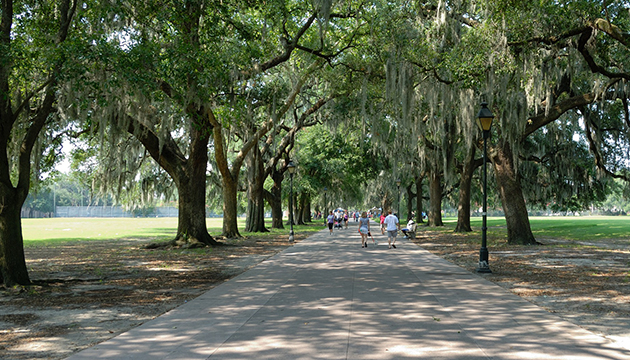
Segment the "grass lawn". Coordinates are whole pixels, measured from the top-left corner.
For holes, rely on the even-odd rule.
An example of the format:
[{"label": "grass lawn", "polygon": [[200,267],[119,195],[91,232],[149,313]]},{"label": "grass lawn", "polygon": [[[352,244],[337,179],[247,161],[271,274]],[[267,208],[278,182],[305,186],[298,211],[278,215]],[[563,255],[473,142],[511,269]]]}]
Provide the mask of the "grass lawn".
[{"label": "grass lawn", "polygon": [[[535,239],[554,239],[580,241],[601,241],[613,239],[630,241],[630,216],[531,216],[529,220]],[[505,217],[488,217],[488,241],[501,243],[507,240]],[[481,217],[474,217],[469,220],[473,230],[468,236],[473,237],[481,236]],[[452,232],[457,224],[457,218],[451,217],[444,217],[444,228],[440,231]]]},{"label": "grass lawn", "polygon": [[[25,246],[42,245],[78,240],[104,240],[138,238],[149,238],[166,241],[175,237],[177,225],[177,218],[171,217],[169,218],[61,218],[27,219],[22,220],[23,237]],[[288,236],[288,229],[274,229],[267,233],[247,233],[243,231],[245,224],[245,218],[239,218],[239,228],[243,236],[271,237],[278,236]],[[208,231],[214,236],[220,235],[222,230],[222,218],[207,218]],[[313,232],[321,230],[323,226],[308,225],[304,226],[294,226],[294,232]],[[267,228],[271,228],[271,220],[269,219]]]},{"label": "grass lawn", "polygon": [[[138,238],[151,238],[157,240],[170,240],[175,236],[178,218],[48,218],[46,219],[23,219],[22,223],[25,246],[40,245],[77,240],[104,240]],[[630,216],[592,216],[588,217],[530,217],[531,228],[536,238],[549,238],[580,241],[594,241],[610,239],[630,240]],[[488,225],[488,239],[499,242],[506,237],[505,218],[489,217],[487,221]],[[245,218],[239,218],[239,227],[243,236],[269,237],[288,236],[288,229],[271,229],[271,233],[244,233]],[[222,218],[208,218],[207,224],[210,235],[219,236],[222,228]],[[315,232],[324,228],[318,221],[311,225],[294,227],[294,232]],[[477,236],[481,231],[481,218],[476,217],[471,219],[472,232],[469,236]],[[456,224],[457,218],[444,218],[445,228],[435,230],[451,232]]]},{"label": "grass lawn", "polygon": [[630,216],[591,216],[587,217],[530,217],[531,227],[535,237],[542,237],[581,241],[594,240],[621,239],[630,240]]},{"label": "grass lawn", "polygon": [[[533,216],[529,218],[532,231],[535,237],[540,239],[547,238],[580,241],[596,241],[612,239],[625,240],[630,240],[630,216],[591,216],[551,217],[541,216],[535,217]],[[506,238],[506,222],[504,217],[488,217],[487,220],[489,242],[492,239],[499,241]],[[474,217],[470,219],[473,230],[473,234],[481,233],[482,217]],[[457,222],[456,218],[450,217],[443,219],[445,226],[445,231],[452,231],[455,227]]]}]

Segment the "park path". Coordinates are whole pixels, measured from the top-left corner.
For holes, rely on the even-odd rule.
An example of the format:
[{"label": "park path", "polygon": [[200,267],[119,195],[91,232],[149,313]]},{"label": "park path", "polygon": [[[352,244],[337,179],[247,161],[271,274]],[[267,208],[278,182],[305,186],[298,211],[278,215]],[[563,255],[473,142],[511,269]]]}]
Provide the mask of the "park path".
[{"label": "park path", "polygon": [[468,359],[578,360],[587,359],[630,359],[630,351],[614,345],[607,340],[559,318],[482,278],[429,253],[420,247],[404,239],[399,239],[397,249],[388,249],[385,237],[377,235],[380,245],[362,249],[356,227],[351,223],[351,228],[329,234],[327,229],[313,235],[240,275],[214,288],[197,298],[153,320],[105,342],[70,356],[71,360],[96,359],[427,359],[461,360]]}]

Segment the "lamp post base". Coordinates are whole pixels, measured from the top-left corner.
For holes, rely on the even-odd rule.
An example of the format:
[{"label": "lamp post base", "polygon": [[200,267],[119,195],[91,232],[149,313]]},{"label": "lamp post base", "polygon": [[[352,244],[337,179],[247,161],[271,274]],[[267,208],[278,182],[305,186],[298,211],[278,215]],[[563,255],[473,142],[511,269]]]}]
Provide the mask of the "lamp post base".
[{"label": "lamp post base", "polygon": [[289,242],[292,243],[294,242],[294,234],[292,231],[289,236]]},{"label": "lamp post base", "polygon": [[484,261],[480,261],[476,270],[476,272],[481,273],[492,273],[492,272],[489,267],[488,262]]}]

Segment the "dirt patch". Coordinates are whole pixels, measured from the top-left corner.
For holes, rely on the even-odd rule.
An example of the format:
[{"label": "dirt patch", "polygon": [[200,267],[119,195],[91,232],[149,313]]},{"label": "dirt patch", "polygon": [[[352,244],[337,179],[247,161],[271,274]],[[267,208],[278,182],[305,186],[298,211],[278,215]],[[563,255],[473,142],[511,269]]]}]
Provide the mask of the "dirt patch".
[{"label": "dirt patch", "polygon": [[[150,240],[82,241],[60,246],[26,248],[26,255],[30,276],[36,285],[0,290],[0,359],[59,359],[113,337],[158,316],[257,264],[289,246],[287,236],[275,239],[262,237],[239,240],[226,247],[188,250],[147,250],[143,248]],[[490,266],[493,272],[483,277],[569,321],[616,341],[630,349],[630,254],[627,241],[616,240],[577,243],[540,238],[544,246],[511,246],[490,240]],[[478,264],[479,234],[460,234],[420,227],[415,242],[430,251],[474,273]],[[298,233],[295,240],[300,241],[305,235]]]},{"label": "dirt patch", "polygon": [[[490,266],[493,273],[481,276],[507,289],[511,292],[563,318],[588,330],[612,340],[630,350],[630,249],[630,241],[615,239],[586,242],[576,242],[553,239],[536,239],[545,245],[535,246],[517,246],[509,245],[500,240],[489,242]],[[480,239],[479,234],[460,234],[421,227],[415,242],[427,250],[442,257],[451,262],[472,272],[476,272],[479,257]]]},{"label": "dirt patch", "polygon": [[[198,249],[144,249],[151,239],[130,239],[106,241],[80,241],[58,246],[25,248],[27,265],[33,286],[0,289],[0,359],[60,359],[129,330],[174,308],[252,267],[289,246],[287,236],[272,238],[263,236],[259,238],[252,237],[235,241],[225,241],[230,246]],[[306,234],[296,234],[296,241],[303,239]]]}]

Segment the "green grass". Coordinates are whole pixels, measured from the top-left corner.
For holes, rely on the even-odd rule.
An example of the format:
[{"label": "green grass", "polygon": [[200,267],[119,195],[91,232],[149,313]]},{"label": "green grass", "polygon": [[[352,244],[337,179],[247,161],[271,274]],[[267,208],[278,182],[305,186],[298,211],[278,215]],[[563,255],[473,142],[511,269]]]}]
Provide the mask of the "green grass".
[{"label": "green grass", "polygon": [[[50,219],[23,219],[22,223],[24,242],[25,246],[44,245],[83,240],[147,239],[162,241],[173,239],[176,233],[177,218],[54,218]],[[580,241],[594,241],[610,239],[630,240],[630,217],[618,216],[593,216],[591,217],[530,217],[531,228],[536,238],[551,238]],[[487,221],[488,227],[488,240],[496,240],[505,239],[506,235],[505,218],[489,217]],[[287,237],[289,229],[271,229],[268,222],[269,233],[247,233],[243,231],[245,219],[239,219],[239,227],[243,236],[254,236],[264,238]],[[222,218],[208,218],[207,224],[210,234],[214,236],[220,235],[222,228]],[[324,229],[323,222],[316,222],[312,225],[302,226],[294,226],[295,233],[311,233]],[[474,232],[469,234],[473,240],[481,231],[481,218],[475,217],[470,220]],[[445,227],[434,230],[452,232],[456,224],[457,218],[444,218]]]},{"label": "green grass", "polygon": [[[610,239],[623,239],[630,240],[630,216],[586,216],[582,217],[529,217],[532,232],[536,238],[549,238],[580,241],[594,241]],[[506,236],[506,223],[504,218],[494,217],[489,217],[487,221],[489,237],[500,238]],[[471,218],[471,225],[475,232],[481,231],[482,218]],[[454,228],[458,219],[450,218],[444,221]]]},{"label": "green grass", "polygon": [[534,217],[530,218],[532,230],[535,236],[556,238],[572,240],[594,240],[617,239],[630,239],[630,217],[626,216],[594,216],[590,217]]},{"label": "green grass", "polygon": [[177,218],[47,218],[45,219],[22,219],[23,237],[26,245],[42,242],[55,242],[73,240],[88,240],[119,239],[133,237],[175,237]]},{"label": "green grass", "polygon": [[[22,219],[22,227],[25,246],[46,245],[82,240],[104,240],[127,239],[131,238],[138,239],[171,240],[176,235],[177,223],[177,218],[48,218],[44,219]],[[245,219],[239,219],[239,228],[243,236],[271,237],[282,236],[288,236],[288,229],[273,229],[268,233],[248,233],[243,231],[245,224]],[[207,225],[209,233],[214,236],[220,235],[222,231],[222,218],[207,218]],[[294,232],[313,232],[323,230],[324,226],[294,226]],[[270,219],[267,225],[271,228]]]}]

